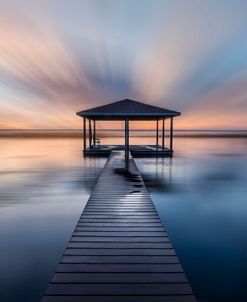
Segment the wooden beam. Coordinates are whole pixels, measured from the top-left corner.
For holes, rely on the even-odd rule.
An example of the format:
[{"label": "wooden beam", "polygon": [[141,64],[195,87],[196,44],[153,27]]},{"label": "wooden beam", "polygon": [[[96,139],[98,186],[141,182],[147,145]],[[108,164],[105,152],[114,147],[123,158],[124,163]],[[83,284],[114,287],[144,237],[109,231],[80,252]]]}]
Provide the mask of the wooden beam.
[{"label": "wooden beam", "polygon": [[173,150],[173,117],[171,117],[170,120],[170,150]]},{"label": "wooden beam", "polygon": [[87,119],[83,118],[83,149],[86,150],[86,120]]},{"label": "wooden beam", "polygon": [[162,121],[162,147],[164,150],[165,144],[165,118],[163,118]]},{"label": "wooden beam", "polygon": [[127,156],[127,120],[125,120],[125,159]]},{"label": "wooden beam", "polygon": [[97,121],[93,120],[93,144],[96,145],[96,122]]},{"label": "wooden beam", "polygon": [[127,119],[127,158],[129,158],[129,119]]},{"label": "wooden beam", "polygon": [[91,119],[89,119],[89,143],[90,149],[92,146],[92,130]]},{"label": "wooden beam", "polygon": [[128,160],[129,156],[129,119],[126,119],[125,122],[125,158],[127,158]]},{"label": "wooden beam", "polygon": [[158,134],[159,128],[159,121],[157,118],[156,125],[156,146],[158,146],[159,140],[159,132]]}]

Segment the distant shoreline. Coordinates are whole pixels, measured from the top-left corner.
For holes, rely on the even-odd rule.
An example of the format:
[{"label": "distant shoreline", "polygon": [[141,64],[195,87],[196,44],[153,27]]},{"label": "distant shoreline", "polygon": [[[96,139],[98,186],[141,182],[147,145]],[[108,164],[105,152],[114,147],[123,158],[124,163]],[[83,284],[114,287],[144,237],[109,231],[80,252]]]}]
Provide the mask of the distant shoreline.
[{"label": "distant shoreline", "polygon": [[[24,129],[20,130],[12,129],[0,129],[0,138],[77,138],[82,137],[82,129],[53,129],[49,130],[43,129],[39,130],[33,129]],[[247,130],[174,130],[174,137],[196,137],[201,138],[228,137],[240,137],[247,138]],[[105,130],[97,130],[98,137],[124,137],[124,131],[119,129],[120,130],[103,129]],[[133,137],[151,137],[155,136],[155,130],[144,130],[138,129],[136,130],[131,130],[130,135]],[[166,136],[169,136],[169,131],[166,131]],[[159,133],[161,136],[161,129]]]}]

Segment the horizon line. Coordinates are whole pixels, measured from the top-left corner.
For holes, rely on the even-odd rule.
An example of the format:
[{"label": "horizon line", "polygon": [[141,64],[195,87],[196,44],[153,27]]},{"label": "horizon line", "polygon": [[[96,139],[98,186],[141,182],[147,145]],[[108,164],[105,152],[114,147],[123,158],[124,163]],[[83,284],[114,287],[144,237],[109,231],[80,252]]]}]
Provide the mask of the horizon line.
[{"label": "horizon line", "polygon": [[[83,129],[79,128],[70,128],[72,129],[64,128],[56,128],[52,129],[40,128],[41,129],[35,128],[24,128],[20,129],[6,128],[0,128],[0,131],[19,131],[17,132],[26,131],[71,131],[80,131]],[[247,129],[175,129],[173,130],[174,132],[179,131],[199,131],[216,132],[214,131],[221,132],[243,132],[247,131]],[[124,128],[116,129],[108,129],[98,128],[97,131],[124,131]],[[156,131],[156,129],[129,129],[132,131]],[[169,131],[169,128],[165,130],[165,131]],[[163,130],[159,128],[159,131]]]}]

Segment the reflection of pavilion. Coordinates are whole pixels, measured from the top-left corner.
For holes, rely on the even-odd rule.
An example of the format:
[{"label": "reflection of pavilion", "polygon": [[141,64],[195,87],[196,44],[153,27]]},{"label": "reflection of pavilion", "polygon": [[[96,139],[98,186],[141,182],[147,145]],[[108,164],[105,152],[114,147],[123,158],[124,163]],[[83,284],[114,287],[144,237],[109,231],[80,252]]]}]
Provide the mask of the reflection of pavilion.
[{"label": "reflection of pavilion", "polygon": [[[173,118],[180,115],[182,113],[149,105],[128,99],[123,100],[76,113],[83,118],[84,155],[109,155],[111,150],[125,150],[125,156],[128,157],[130,150],[133,156],[172,156],[173,152]],[[96,121],[125,121],[125,145],[101,145],[97,144],[96,131]],[[156,145],[129,145],[129,121],[156,121]],[[170,119],[169,136],[169,147],[165,145],[165,120]],[[162,141],[161,146],[159,143],[159,121],[162,121]],[[89,144],[87,144],[87,119],[88,121],[88,138]]]}]

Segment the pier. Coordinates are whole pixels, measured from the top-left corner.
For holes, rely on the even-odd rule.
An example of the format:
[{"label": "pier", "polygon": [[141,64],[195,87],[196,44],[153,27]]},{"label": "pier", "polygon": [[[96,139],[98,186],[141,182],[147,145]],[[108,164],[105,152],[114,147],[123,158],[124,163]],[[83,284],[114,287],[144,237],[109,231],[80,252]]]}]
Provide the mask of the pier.
[{"label": "pier", "polygon": [[129,159],[125,159],[125,151],[115,150],[110,155],[97,181],[62,257],[55,273],[41,302],[110,302],[114,301],[129,302],[167,302],[196,302],[193,292],[153,203],[151,198],[134,161],[130,154]]}]

